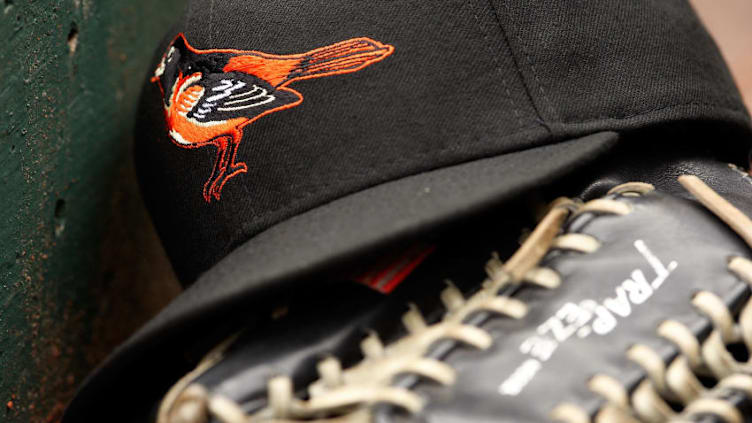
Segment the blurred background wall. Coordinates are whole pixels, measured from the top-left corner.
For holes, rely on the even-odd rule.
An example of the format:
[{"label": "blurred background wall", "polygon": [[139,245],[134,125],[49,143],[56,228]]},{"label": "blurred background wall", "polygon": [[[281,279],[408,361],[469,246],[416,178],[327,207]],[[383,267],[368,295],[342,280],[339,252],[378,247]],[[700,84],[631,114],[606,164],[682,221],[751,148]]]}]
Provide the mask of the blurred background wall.
[{"label": "blurred background wall", "polygon": [[[130,154],[134,109],[155,46],[181,11],[183,0],[0,0],[0,185],[0,375],[0,422],[56,422],[80,381],[106,354],[172,298],[179,290],[139,197]],[[692,0],[719,44],[750,107],[752,98],[752,0]]]},{"label": "blurred background wall", "polygon": [[174,295],[178,288],[141,202],[135,182],[130,153],[134,107],[156,44],[182,11],[182,0],[0,0],[0,219],[0,422],[55,422],[83,377],[114,347]]},{"label": "blurred background wall", "polygon": [[741,91],[748,109],[752,110],[752,0],[692,0],[690,1],[717,42],[733,74],[738,86]]}]

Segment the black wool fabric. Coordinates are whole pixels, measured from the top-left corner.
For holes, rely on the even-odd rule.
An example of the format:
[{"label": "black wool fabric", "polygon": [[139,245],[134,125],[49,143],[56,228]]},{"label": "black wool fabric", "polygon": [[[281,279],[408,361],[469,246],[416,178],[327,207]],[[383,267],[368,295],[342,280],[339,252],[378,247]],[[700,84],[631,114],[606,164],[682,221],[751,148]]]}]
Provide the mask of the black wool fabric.
[{"label": "black wool fabric", "polygon": [[522,2],[450,1],[435,2],[265,1],[248,2],[238,0],[218,2],[192,1],[178,29],[195,48],[254,50],[277,54],[299,53],[362,35],[394,46],[394,54],[355,73],[301,81],[290,84],[305,97],[300,106],[267,115],[245,127],[237,158],[248,163],[248,172],[232,179],[225,185],[221,200],[206,204],[200,193],[216,155],[215,148],[181,149],[170,141],[165,125],[159,87],[147,83],[142,99],[136,150],[142,186],[160,235],[182,281],[188,284],[243,242],[275,224],[304,211],[380,183],[455,164],[557,142],[603,130],[628,130],[674,120],[704,118],[742,124],[747,119],[737,92],[715,46],[685,1]]}]

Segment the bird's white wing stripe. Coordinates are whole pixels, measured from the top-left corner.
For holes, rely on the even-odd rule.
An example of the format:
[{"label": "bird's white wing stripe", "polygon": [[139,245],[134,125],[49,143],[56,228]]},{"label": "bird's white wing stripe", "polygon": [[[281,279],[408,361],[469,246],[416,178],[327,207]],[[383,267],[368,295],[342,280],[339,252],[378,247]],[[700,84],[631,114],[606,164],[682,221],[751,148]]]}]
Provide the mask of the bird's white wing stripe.
[{"label": "bird's white wing stripe", "polygon": [[[259,92],[259,94],[249,97],[231,101],[224,102],[223,105],[230,105],[239,103],[243,103],[256,100],[262,98],[268,97],[269,95],[267,90],[258,86],[254,85],[254,89],[247,92],[249,94],[255,92]],[[238,94],[238,96],[242,95],[246,95],[246,93],[242,94]]]},{"label": "bird's white wing stripe", "polygon": [[247,96],[263,89],[254,84],[252,90],[247,91],[237,94],[232,95],[228,98],[232,99]]},{"label": "bird's white wing stripe", "polygon": [[221,80],[222,85],[212,88],[212,91],[221,91],[220,93],[210,97],[206,99],[207,102],[211,102],[223,99],[228,97],[235,91],[247,85],[243,82],[239,81],[233,84],[233,81],[229,80]]},{"label": "bird's white wing stripe", "polygon": [[232,107],[218,107],[216,111],[224,111],[222,112],[242,110],[259,106],[272,102],[277,98],[273,95],[269,94],[267,90],[254,84],[253,88],[245,93],[239,94],[237,96],[248,95],[254,93],[258,94],[248,97],[244,97],[240,99],[226,102],[221,105],[226,106],[236,104],[243,104]]},{"label": "bird's white wing stripe", "polygon": [[232,80],[224,79],[220,81],[220,85],[212,88],[213,91],[225,91],[230,88],[234,85]]},{"label": "bird's white wing stripe", "polygon": [[241,110],[255,107],[269,103],[275,100],[275,96],[271,95],[267,95],[265,99],[251,104],[247,104],[242,106],[232,107],[221,107],[217,108],[217,111],[230,111]]}]

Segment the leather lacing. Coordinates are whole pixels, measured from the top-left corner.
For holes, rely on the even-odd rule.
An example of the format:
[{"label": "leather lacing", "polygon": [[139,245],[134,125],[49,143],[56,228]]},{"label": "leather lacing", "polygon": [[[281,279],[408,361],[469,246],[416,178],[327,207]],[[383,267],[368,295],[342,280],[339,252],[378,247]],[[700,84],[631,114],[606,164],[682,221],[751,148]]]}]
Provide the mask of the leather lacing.
[{"label": "leather lacing", "polygon": [[[197,376],[219,361],[228,342],[209,353],[196,369],[181,379],[165,396],[158,413],[158,423],[204,423],[210,416],[223,423],[262,421],[289,422],[303,420],[326,421],[369,421],[370,405],[386,403],[417,413],[424,405],[424,399],[408,387],[393,385],[397,376],[409,374],[451,386],[455,379],[455,370],[440,359],[429,357],[430,350],[437,342],[447,340],[481,349],[488,349],[494,340],[477,322],[469,323],[473,316],[484,313],[519,319],[525,316],[528,307],[512,295],[520,285],[528,284],[552,290],[561,284],[561,277],[554,270],[538,266],[545,255],[555,249],[587,253],[597,250],[600,244],[593,236],[577,233],[562,233],[564,222],[583,213],[624,215],[631,211],[630,204],[611,198],[600,198],[583,203],[563,198],[554,202],[549,211],[512,257],[503,264],[495,254],[486,266],[487,277],[480,290],[467,298],[451,283],[440,293],[446,312],[440,321],[429,325],[415,305],[401,317],[408,334],[392,344],[384,345],[376,333],[369,334],[360,344],[364,359],[346,370],[335,357],[329,357],[317,364],[320,379],[308,386],[308,399],[296,398],[290,377],[278,376],[269,380],[267,407],[248,415],[239,404],[192,382]],[[716,391],[728,387],[746,386],[752,395],[752,378],[742,374],[747,365],[738,363],[723,346],[741,338],[752,348],[752,304],[744,309],[737,325],[722,301],[710,292],[695,295],[693,303],[710,318],[716,329],[701,346],[689,329],[674,321],[666,321],[657,332],[676,343],[682,354],[668,366],[648,347],[636,344],[627,355],[645,368],[648,377],[630,396],[617,381],[601,374],[590,380],[589,387],[608,401],[595,420],[612,422],[665,421],[676,416],[661,395],[685,402],[685,413],[722,412],[731,413],[729,405],[722,401]],[[679,180],[705,204],[738,232],[752,247],[752,222],[695,177],[683,177]],[[552,418],[574,423],[591,421],[584,410],[570,404],[562,404],[553,411]],[[652,185],[636,182],[619,185],[608,192],[612,195],[638,196],[653,190]],[[740,258],[729,261],[730,270],[752,285],[752,261]],[[697,369],[707,368],[721,381],[715,389],[708,391],[693,376]]]},{"label": "leather lacing", "polygon": [[[752,361],[740,362],[728,348],[741,342],[752,360],[752,296],[748,299],[737,316],[718,295],[708,291],[699,291],[691,300],[693,307],[713,325],[710,334],[702,341],[685,325],[675,320],[666,320],[657,327],[657,335],[675,346],[679,353],[668,365],[655,349],[643,344],[635,344],[626,353],[627,358],[642,368],[647,376],[630,392],[617,380],[607,375],[597,374],[588,381],[588,389],[605,399],[606,404],[593,417],[580,407],[567,403],[561,404],[552,411],[551,418],[569,423],[602,422],[625,423],[652,422],[691,422],[706,421],[732,423],[743,423],[747,418],[732,400],[739,402],[752,401]],[[682,176],[678,181],[704,205],[736,232],[752,247],[752,221],[694,176]],[[752,261],[742,257],[731,257],[727,264],[728,270],[745,284],[752,285]],[[714,384],[712,388],[705,387]]]}]

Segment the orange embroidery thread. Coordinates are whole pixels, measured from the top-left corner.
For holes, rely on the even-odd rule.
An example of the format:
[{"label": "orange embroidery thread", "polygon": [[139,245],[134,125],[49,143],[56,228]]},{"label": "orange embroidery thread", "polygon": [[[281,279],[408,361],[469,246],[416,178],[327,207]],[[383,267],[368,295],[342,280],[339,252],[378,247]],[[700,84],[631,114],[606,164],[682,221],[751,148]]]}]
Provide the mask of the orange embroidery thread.
[{"label": "orange embroidery thread", "polygon": [[204,185],[203,196],[207,202],[220,199],[223,186],[234,176],[247,172],[247,164],[236,161],[238,146],[242,140],[242,128],[269,114],[294,107],[302,103],[304,95],[287,86],[294,81],[356,72],[391,55],[395,47],[364,37],[349,39],[300,54],[278,55],[249,50],[219,49],[200,50],[190,45],[180,32],[169,46],[151,80],[159,85],[163,97],[167,127],[173,143],[183,148],[198,148],[211,145],[217,148],[217,157],[210,177]]}]

